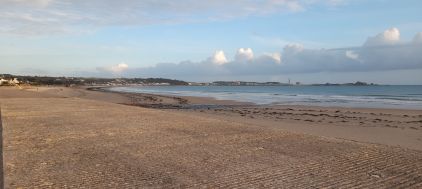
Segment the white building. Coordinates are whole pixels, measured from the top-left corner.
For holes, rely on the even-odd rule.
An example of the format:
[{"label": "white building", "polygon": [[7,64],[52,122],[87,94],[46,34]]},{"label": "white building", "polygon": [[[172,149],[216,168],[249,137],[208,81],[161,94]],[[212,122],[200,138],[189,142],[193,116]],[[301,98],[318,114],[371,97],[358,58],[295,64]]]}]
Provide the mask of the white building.
[{"label": "white building", "polygon": [[9,83],[14,84],[19,84],[20,83],[17,78],[15,78],[12,80],[13,79],[9,80]]},{"label": "white building", "polygon": [[0,81],[0,85],[15,85],[20,84],[20,83],[17,78],[12,79],[8,80],[1,78]]},{"label": "white building", "polygon": [[2,85],[8,83],[8,80],[6,80],[2,78],[0,80],[0,85]]}]

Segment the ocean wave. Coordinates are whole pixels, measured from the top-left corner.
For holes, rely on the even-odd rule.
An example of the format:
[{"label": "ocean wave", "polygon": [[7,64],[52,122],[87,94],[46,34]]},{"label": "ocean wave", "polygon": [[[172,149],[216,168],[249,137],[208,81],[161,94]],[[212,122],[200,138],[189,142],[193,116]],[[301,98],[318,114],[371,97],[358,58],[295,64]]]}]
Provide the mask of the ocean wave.
[{"label": "ocean wave", "polygon": [[[422,109],[422,97],[416,96],[417,93],[385,94],[364,94],[365,91],[358,95],[359,91],[350,91],[354,93],[346,95],[342,94],[327,94],[323,91],[311,91],[308,89],[295,93],[279,92],[275,93],[271,91],[275,89],[273,88],[268,89],[264,88],[257,88],[254,92],[253,88],[248,88],[248,91],[237,91],[237,88],[232,88],[226,87],[223,91],[218,88],[214,88],[210,87],[206,88],[190,88],[186,87],[180,88],[174,87],[170,88],[162,87],[118,87],[110,89],[117,91],[147,93],[166,95],[187,96],[212,97],[221,100],[230,100],[250,102],[257,104],[288,104],[307,105],[330,106],[361,107],[370,107],[401,108]],[[352,88],[349,90],[357,90]],[[194,90],[187,90],[189,89],[196,89]],[[302,94],[306,92],[308,94]]]}]

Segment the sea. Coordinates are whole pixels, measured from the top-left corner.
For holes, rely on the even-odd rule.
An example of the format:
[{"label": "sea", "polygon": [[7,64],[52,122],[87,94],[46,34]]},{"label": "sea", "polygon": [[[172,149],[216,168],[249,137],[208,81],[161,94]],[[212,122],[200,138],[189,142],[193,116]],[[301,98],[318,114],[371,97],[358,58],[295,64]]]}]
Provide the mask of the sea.
[{"label": "sea", "polygon": [[254,103],[260,105],[309,105],[316,106],[339,107],[376,108],[411,109],[422,110],[422,85],[380,85],[358,86],[317,86],[300,85],[296,86],[135,86],[113,87],[108,90],[115,91],[137,93],[145,93],[167,95],[205,97],[210,97],[221,100],[230,100]]}]

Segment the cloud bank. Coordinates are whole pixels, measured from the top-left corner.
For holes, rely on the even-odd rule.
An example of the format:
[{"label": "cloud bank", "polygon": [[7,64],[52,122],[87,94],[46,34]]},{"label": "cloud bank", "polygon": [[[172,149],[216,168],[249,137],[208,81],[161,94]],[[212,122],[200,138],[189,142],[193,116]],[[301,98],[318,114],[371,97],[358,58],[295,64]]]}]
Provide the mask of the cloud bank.
[{"label": "cloud bank", "polygon": [[58,33],[79,33],[94,30],[100,27],[120,25],[127,26],[139,25],[196,22],[223,20],[232,19],[254,15],[265,15],[283,12],[291,12],[302,11],[314,5],[318,5],[323,4],[329,6],[337,6],[342,0],[263,0],[259,1],[253,0],[182,0],[175,1],[163,0],[85,0],[0,0],[0,33],[24,35],[48,35]]},{"label": "cloud bank", "polygon": [[153,67],[128,69],[122,74],[132,77],[156,77],[191,78],[212,77],[217,78],[220,76],[251,76],[255,75],[266,76],[274,76],[284,74],[312,73],[327,72],[362,72],[391,70],[414,69],[422,69],[422,33],[417,33],[412,41],[401,41],[400,36],[400,31],[396,28],[392,28],[370,38],[360,47],[333,49],[308,49],[300,44],[290,44],[285,46],[281,52],[267,53],[257,56],[253,52],[252,48],[240,48],[232,59],[228,60],[223,51],[217,51],[214,55],[203,61],[199,62],[186,61],[178,63],[160,63]]}]

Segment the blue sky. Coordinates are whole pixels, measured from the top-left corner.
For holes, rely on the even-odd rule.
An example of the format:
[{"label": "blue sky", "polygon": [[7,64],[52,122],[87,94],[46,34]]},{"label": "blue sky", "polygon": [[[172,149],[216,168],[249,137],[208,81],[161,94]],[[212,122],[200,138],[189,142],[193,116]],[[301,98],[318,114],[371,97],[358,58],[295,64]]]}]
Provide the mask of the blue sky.
[{"label": "blue sky", "polygon": [[[403,84],[422,84],[422,68],[421,45],[416,38],[422,30],[421,1],[413,0],[394,1],[390,0],[264,0],[202,1],[182,0],[177,2],[160,0],[152,1],[148,0],[140,1],[123,0],[118,3],[110,0],[101,1],[63,0],[1,0],[0,5],[0,72],[29,75],[50,75],[116,77],[167,77],[197,81],[207,81],[224,79],[234,80],[284,81],[290,78],[307,83],[320,82],[349,82],[364,79],[369,82]],[[392,74],[402,74],[401,78],[391,78]],[[343,49],[333,51],[329,49]]]}]

